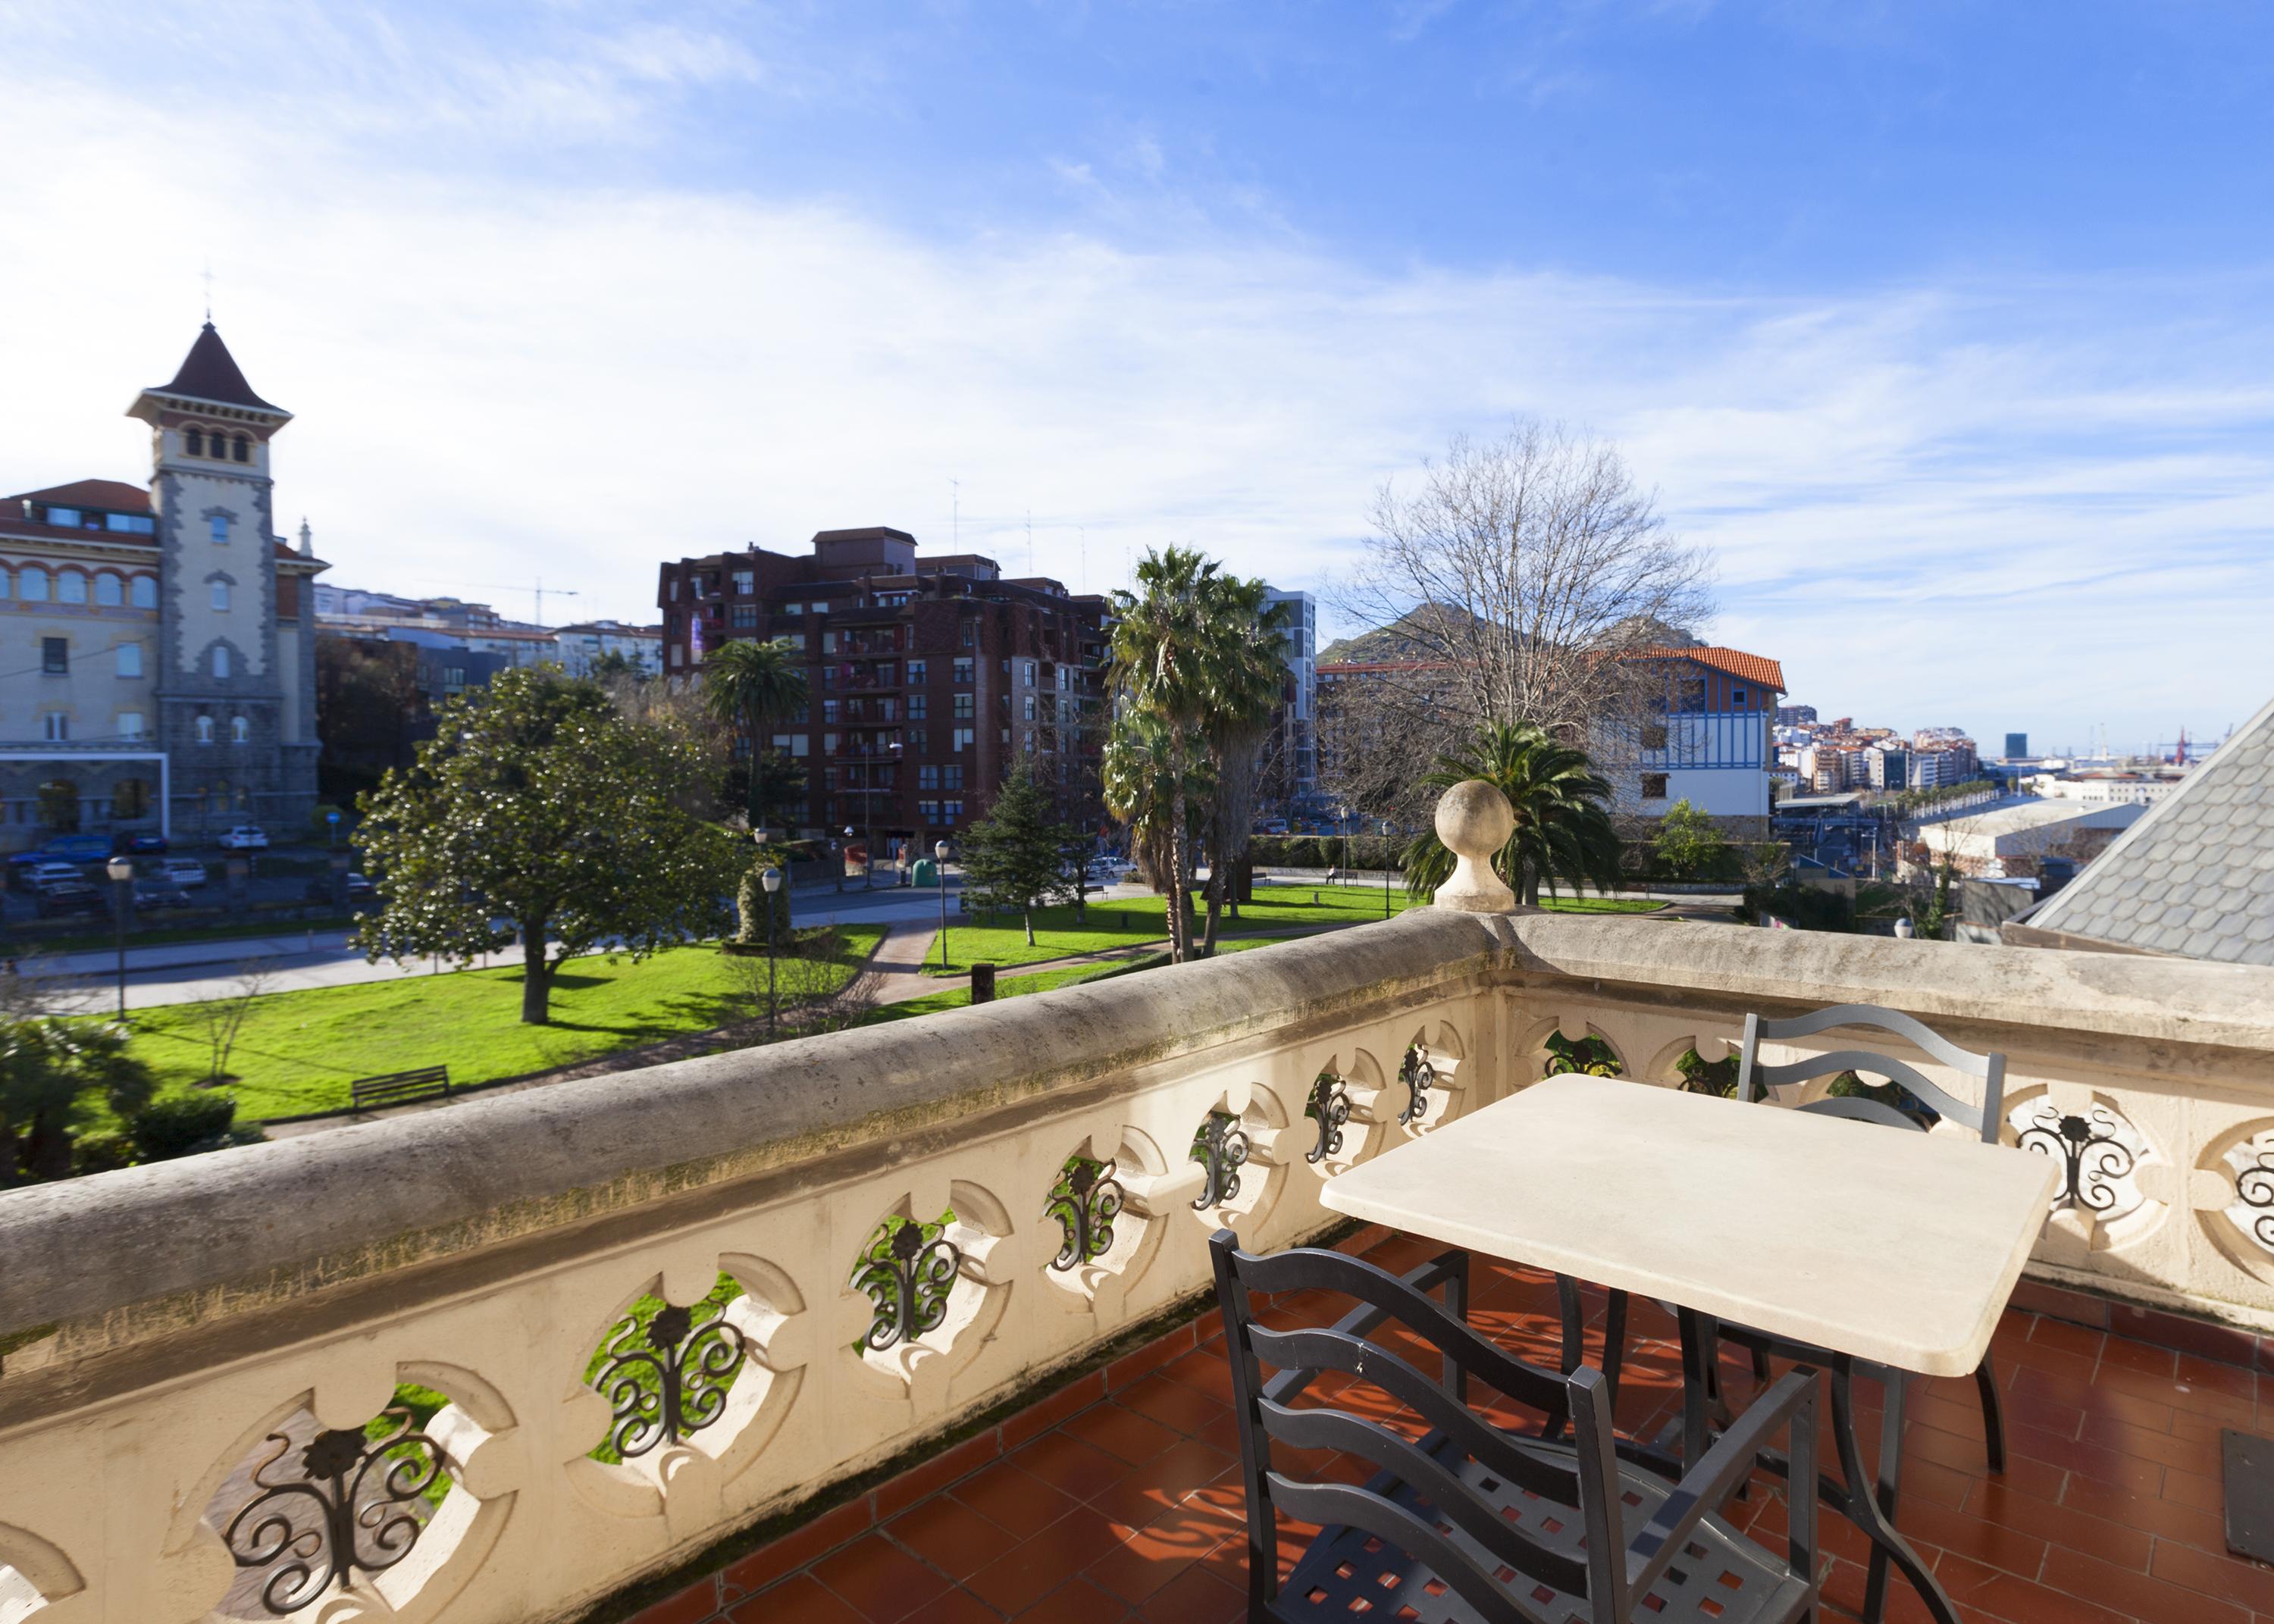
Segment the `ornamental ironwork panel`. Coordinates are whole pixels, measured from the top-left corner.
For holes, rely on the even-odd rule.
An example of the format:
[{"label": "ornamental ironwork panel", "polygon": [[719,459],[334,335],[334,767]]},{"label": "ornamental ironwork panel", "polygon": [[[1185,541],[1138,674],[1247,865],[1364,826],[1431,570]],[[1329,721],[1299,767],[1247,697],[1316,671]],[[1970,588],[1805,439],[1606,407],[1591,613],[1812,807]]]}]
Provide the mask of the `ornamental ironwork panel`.
[{"label": "ornamental ironwork panel", "polygon": [[2135,1171],[2135,1154],[2119,1139],[2120,1124],[2107,1107],[2096,1104],[2083,1116],[2062,1112],[2048,1100],[2037,1105],[2016,1137],[2021,1147],[2062,1159],[2063,1182],[2052,1205],[2052,1211],[2081,1207],[2096,1214],[2108,1213],[2120,1200],[2117,1184]]},{"label": "ornamental ironwork panel", "polygon": [[2250,1165],[2240,1170],[2235,1180],[2239,1203],[2252,1212],[2248,1228],[2259,1244],[2274,1251],[2274,1150],[2261,1147],[2255,1154]]},{"label": "ornamental ironwork panel", "polygon": [[1427,1111],[1429,1090],[1436,1081],[1436,1072],[1426,1049],[1419,1043],[1410,1044],[1400,1064],[1399,1081],[1406,1087],[1408,1098],[1397,1118],[1401,1125],[1410,1126],[1423,1120]]},{"label": "ornamental ironwork panel", "polygon": [[1573,1073],[1618,1078],[1622,1073],[1618,1056],[1607,1040],[1590,1033],[1576,1040],[1567,1037],[1559,1029],[1544,1040],[1542,1046],[1549,1056],[1544,1064],[1543,1077]]},{"label": "ornamental ironwork panel", "polygon": [[1191,1205],[1193,1210],[1204,1212],[1236,1199],[1241,1189],[1240,1168],[1246,1162],[1250,1148],[1249,1139],[1237,1118],[1227,1111],[1211,1111],[1197,1131],[1187,1159],[1202,1163],[1207,1171],[1201,1193]]},{"label": "ornamental ironwork panel", "polygon": [[850,1283],[870,1298],[874,1308],[871,1324],[855,1348],[880,1352],[936,1330],[945,1320],[951,1290],[960,1273],[963,1254],[945,1236],[944,1223],[922,1223],[907,1218],[892,1218],[880,1226],[862,1254]]},{"label": "ornamental ironwork panel", "polygon": [[1304,1113],[1316,1123],[1316,1143],[1306,1154],[1306,1161],[1314,1164],[1342,1151],[1344,1141],[1344,1130],[1348,1122],[1352,1108],[1345,1079],[1332,1071],[1322,1071],[1317,1076]]},{"label": "ornamental ironwork panel", "polygon": [[1693,1049],[1685,1051],[1674,1064],[1683,1079],[1682,1091],[1725,1098],[1734,1098],[1736,1089],[1739,1056],[1731,1053],[1720,1061],[1707,1062]]},{"label": "ornamental ironwork panel", "polygon": [[620,1320],[602,1346],[605,1362],[590,1384],[610,1402],[613,1421],[608,1440],[621,1459],[631,1460],[666,1442],[675,1443],[717,1421],[724,1412],[730,1387],[741,1370],[747,1350],[743,1333],[725,1320],[726,1305],[720,1303],[699,1323],[694,1308],[666,1304],[642,1326],[636,1312]]},{"label": "ornamental ironwork panel", "polygon": [[[261,1492],[234,1513],[222,1534],[237,1568],[273,1569],[259,1591],[260,1604],[270,1616],[285,1617],[304,1608],[337,1582],[344,1586],[355,1572],[376,1573],[408,1557],[424,1529],[424,1519],[411,1509],[439,1479],[448,1462],[442,1445],[419,1430],[410,1408],[397,1406],[380,1412],[394,1428],[374,1440],[362,1430],[327,1429],[296,1451],[287,1433],[268,1434],[275,1448],[252,1472],[252,1484]],[[289,1455],[296,1457],[297,1476],[274,1475]]]},{"label": "ornamental ironwork panel", "polygon": [[1048,1196],[1043,1215],[1058,1220],[1064,1237],[1060,1251],[1050,1267],[1066,1272],[1104,1255],[1114,1244],[1113,1221],[1124,1207],[1125,1193],[1116,1179],[1118,1163],[1077,1154],[1067,1159]]}]

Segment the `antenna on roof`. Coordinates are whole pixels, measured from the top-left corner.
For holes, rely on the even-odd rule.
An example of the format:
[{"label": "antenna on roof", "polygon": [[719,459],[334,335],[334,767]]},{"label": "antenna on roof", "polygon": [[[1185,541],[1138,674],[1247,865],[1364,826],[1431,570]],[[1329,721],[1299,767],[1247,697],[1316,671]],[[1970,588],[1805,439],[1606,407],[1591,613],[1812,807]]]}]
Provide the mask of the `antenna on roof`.
[{"label": "antenna on roof", "polygon": [[1031,509],[1029,506],[1026,514],[1027,562],[1028,577],[1032,577],[1035,574]]},{"label": "antenna on roof", "polygon": [[209,326],[212,320],[212,292],[213,278],[209,256],[206,259],[203,271],[205,320]]},{"label": "antenna on roof", "polygon": [[1086,526],[1077,526],[1080,538],[1080,566],[1081,590],[1087,594],[1087,568]]},{"label": "antenna on roof", "polygon": [[960,553],[960,479],[952,477],[950,481],[952,488],[952,533],[953,548]]}]

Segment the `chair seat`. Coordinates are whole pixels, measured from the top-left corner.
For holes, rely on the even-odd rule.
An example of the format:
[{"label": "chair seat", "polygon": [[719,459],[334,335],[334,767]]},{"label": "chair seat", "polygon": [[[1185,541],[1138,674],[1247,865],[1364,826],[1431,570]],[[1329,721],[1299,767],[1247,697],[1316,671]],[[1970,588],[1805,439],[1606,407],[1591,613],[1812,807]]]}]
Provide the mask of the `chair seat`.
[{"label": "chair seat", "polygon": [[[1291,1621],[1376,1616],[1406,1624],[1476,1624],[1480,1616],[1422,1561],[1374,1535],[1344,1526],[1323,1528],[1295,1565],[1275,1605],[1277,1616]],[[1808,1602],[1808,1587],[1773,1556],[1713,1515],[1700,1522],[1686,1551],[1646,1598],[1635,1598],[1634,1615],[1655,1624],[1779,1624],[1799,1616]],[[1424,1448],[1535,1541],[1575,1561],[1585,1561],[1585,1534],[1579,1512],[1502,1481],[1438,1433],[1422,1439]],[[1501,1568],[1499,1575],[1520,1608],[1553,1624],[1593,1619],[1588,1600]],[[1646,1470],[1622,1462],[1620,1469],[1625,1542],[1639,1532],[1664,1500],[1671,1485]],[[1429,1521],[1438,1521],[1417,1491],[1384,1471],[1366,1485]],[[1526,1439],[1521,1448],[1569,1468],[1574,1453],[1569,1445]],[[1490,1571],[1494,1560],[1459,1527],[1439,1522],[1440,1531]]]}]

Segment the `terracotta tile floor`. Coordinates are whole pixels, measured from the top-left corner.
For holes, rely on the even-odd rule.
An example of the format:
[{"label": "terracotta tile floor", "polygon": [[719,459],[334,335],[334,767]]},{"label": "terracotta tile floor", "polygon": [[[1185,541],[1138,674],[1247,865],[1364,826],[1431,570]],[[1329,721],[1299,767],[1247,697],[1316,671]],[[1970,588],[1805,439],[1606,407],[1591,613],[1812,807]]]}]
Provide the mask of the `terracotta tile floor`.
[{"label": "terracotta tile floor", "polygon": [[[1212,1317],[1049,1396],[1016,1417],[834,1511],[639,1616],[638,1624],[797,1624],[805,1620],[1151,1620],[1218,1624],[1244,1614],[1246,1554],[1226,1365]],[[2274,1377],[2014,1309],[1993,1343],[2007,1401],[2009,1464],[2002,1477],[1987,1475],[1971,1381],[1919,1383],[1908,1428],[1901,1525],[1932,1565],[1971,1624],[2274,1624],[2274,1569],[2226,1554],[2223,1540],[2218,1430],[2274,1431]],[[1556,1333],[1547,1279],[1478,1259],[1473,1321],[1516,1352],[1552,1363]],[[1673,1410],[1678,1392],[1672,1325],[1638,1304],[1637,1345],[1621,1402],[1622,1428],[1647,1435]],[[1842,1522],[1826,1518],[1828,1617],[1849,1618],[1860,1603],[1864,1543]],[[1783,1492],[1766,1485],[1733,1508],[1738,1520],[1781,1547]],[[1374,1230],[1346,1244],[1399,1270],[1427,1254],[1422,1244]],[[1899,1624],[1927,1617],[1899,1577],[1886,1616]],[[1317,1322],[1345,1304],[1282,1304],[1276,1318]],[[1869,1449],[1879,1416],[1867,1408],[1863,1430]],[[1282,1539],[1283,1565],[1301,1543]]]}]

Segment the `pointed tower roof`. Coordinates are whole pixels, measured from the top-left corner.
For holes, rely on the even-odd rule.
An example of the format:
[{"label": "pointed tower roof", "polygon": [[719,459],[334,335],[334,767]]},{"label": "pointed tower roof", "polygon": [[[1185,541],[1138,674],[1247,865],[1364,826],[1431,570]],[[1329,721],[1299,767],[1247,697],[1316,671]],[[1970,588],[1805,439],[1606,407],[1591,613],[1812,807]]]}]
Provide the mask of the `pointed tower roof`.
[{"label": "pointed tower roof", "polygon": [[171,381],[149,391],[281,414],[283,410],[255,395],[212,322],[207,320]]}]

